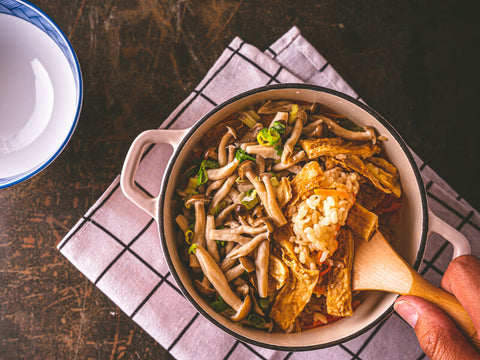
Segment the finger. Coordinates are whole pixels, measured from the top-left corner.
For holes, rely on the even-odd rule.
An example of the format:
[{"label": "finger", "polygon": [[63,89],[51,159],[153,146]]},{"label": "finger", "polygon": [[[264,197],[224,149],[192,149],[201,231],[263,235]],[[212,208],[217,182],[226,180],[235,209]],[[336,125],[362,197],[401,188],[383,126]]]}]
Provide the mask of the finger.
[{"label": "finger", "polygon": [[480,359],[479,353],[475,351],[449,317],[444,312],[434,305],[427,301],[417,297],[411,296],[402,296],[397,299],[394,306],[397,313],[414,328],[420,345],[427,356],[432,360],[463,359],[467,359],[471,360]]},{"label": "finger", "polygon": [[474,256],[470,255],[463,255],[451,261],[441,281],[441,287],[455,296],[465,309],[471,318],[477,330],[477,334],[480,330],[480,303],[479,299],[480,295],[480,260]]}]

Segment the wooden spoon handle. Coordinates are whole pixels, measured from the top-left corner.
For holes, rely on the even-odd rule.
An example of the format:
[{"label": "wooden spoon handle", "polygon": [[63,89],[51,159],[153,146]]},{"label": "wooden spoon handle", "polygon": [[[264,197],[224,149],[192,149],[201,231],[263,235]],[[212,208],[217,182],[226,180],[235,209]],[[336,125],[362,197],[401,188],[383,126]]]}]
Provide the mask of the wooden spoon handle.
[{"label": "wooden spoon handle", "polygon": [[448,314],[451,318],[463,332],[474,346],[480,351],[480,341],[475,327],[469,315],[455,297],[447,292],[431,284],[416,272],[412,272],[413,278],[413,283],[411,288],[407,295],[413,295],[427,300],[441,308],[444,312]]}]

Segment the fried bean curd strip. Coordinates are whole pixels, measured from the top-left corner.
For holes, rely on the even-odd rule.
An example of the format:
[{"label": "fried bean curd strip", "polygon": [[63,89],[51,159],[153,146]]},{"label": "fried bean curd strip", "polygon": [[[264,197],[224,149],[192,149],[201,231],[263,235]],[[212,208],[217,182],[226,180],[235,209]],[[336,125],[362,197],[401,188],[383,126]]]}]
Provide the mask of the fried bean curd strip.
[{"label": "fried bean curd strip", "polygon": [[334,266],[328,274],[328,280],[326,302],[328,314],[335,316],[350,316],[353,314],[352,303],[351,280],[351,274],[353,266],[354,246],[354,242],[352,234],[348,229],[342,228],[338,234],[339,247],[335,253],[334,258]]},{"label": "fried bean curd strip", "polygon": [[339,154],[354,155],[364,158],[370,157],[380,152],[380,147],[369,142],[365,143],[356,142],[345,140],[341,138],[311,138],[309,139],[299,140],[298,143],[303,149],[306,152],[307,156],[310,160],[315,159],[321,156],[334,156]]}]

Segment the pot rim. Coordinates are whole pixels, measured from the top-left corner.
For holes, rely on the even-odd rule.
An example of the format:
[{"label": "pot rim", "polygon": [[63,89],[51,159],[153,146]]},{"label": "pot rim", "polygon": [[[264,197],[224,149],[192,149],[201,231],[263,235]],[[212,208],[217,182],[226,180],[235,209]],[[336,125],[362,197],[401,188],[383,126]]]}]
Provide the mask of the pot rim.
[{"label": "pot rim", "polygon": [[212,109],[192,126],[175,149],[166,167],[158,199],[158,215],[157,220],[162,250],[170,271],[182,293],[197,311],[219,328],[238,339],[256,346],[283,351],[308,351],[335,346],[350,340],[364,333],[386,319],[393,311],[393,304],[382,314],[369,324],[354,333],[334,341],[319,344],[302,346],[288,346],[271,344],[245,337],[220,323],[209,314],[197,303],[184,286],[166,249],[168,249],[163,219],[166,187],[165,183],[170,177],[173,166],[178,156],[182,152],[187,141],[197,130],[201,125],[216,113],[222,109],[239,100],[251,95],[271,90],[294,89],[312,90],[327,93],[347,100],[367,112],[388,129],[402,149],[408,160],[414,173],[419,190],[423,215],[421,239],[413,267],[416,271],[420,266],[424,255],[428,234],[428,209],[426,192],[420,172],[408,147],[403,139],[394,127],[378,113],[367,105],[352,97],[338,91],[316,85],[295,83],[283,83],[263,86],[246,91],[226,100]]}]

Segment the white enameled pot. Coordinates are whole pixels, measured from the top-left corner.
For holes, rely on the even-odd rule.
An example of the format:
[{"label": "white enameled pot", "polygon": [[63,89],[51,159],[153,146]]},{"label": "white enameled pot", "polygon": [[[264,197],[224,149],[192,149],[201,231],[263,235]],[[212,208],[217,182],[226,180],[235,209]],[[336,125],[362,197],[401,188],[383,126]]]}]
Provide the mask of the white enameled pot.
[{"label": "white enameled pot", "polygon": [[[299,84],[280,84],[255,89],[239,95],[216,107],[187,130],[149,130],[140,134],[132,144],[124,164],[121,177],[121,186],[125,195],[133,202],[156,219],[165,258],[177,284],[187,299],[200,313],[217,326],[241,340],[257,345],[282,350],[310,350],[334,345],[351,339],[366,331],[387,317],[391,313],[397,294],[370,291],[367,297],[350,317],[325,326],[300,333],[266,333],[259,330],[239,326],[213,311],[207,302],[194,289],[189,272],[180,259],[177,251],[175,215],[172,211],[172,200],[182,170],[191,158],[191,151],[208,133],[209,129],[230,115],[266,100],[285,99],[302,102],[316,102],[325,105],[337,113],[344,115],[360,126],[373,126],[379,134],[385,136],[388,140],[384,142],[385,150],[390,160],[399,170],[403,193],[403,203],[395,236],[396,249],[406,261],[416,269],[420,266],[424,253],[427,239],[430,233],[437,233],[443,236],[454,245],[454,257],[470,252],[470,245],[464,236],[434,215],[428,208],[425,188],[419,171],[407,146],[393,127],[377,113],[364,104],[344,94],[321,87]],[[159,196],[151,197],[147,195],[135,185],[135,173],[145,148],[152,143],[169,143],[174,150],[165,171],[163,179],[157,179],[162,184]]]}]

